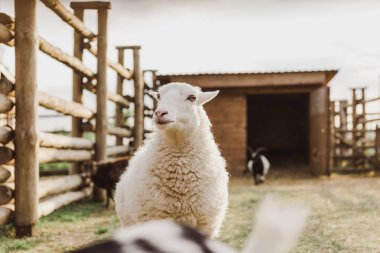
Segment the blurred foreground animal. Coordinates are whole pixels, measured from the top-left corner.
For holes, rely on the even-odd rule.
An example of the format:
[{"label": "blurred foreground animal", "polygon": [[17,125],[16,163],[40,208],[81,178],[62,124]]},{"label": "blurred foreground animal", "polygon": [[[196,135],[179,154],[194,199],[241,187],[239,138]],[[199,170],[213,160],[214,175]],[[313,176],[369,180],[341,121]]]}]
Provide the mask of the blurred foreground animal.
[{"label": "blurred foreground animal", "polygon": [[122,176],[116,188],[115,197],[115,204],[117,213],[123,226],[129,226],[133,224],[154,220],[170,219],[197,229],[209,236],[213,237],[217,236],[223,220],[228,203],[228,175],[225,162],[216,144],[210,129],[211,123],[202,105],[217,97],[218,91],[203,92],[200,88],[184,83],[171,83],[160,87],[157,95],[158,105],[153,118],[155,125],[152,133],[143,146],[138,150],[130,161],[128,169]]},{"label": "blurred foreground animal", "polygon": [[254,151],[252,148],[248,147],[249,153],[250,153],[250,157],[247,163],[247,166],[244,172],[244,174],[248,173],[249,172],[251,173],[255,183],[257,185],[265,182],[267,173],[268,173],[270,166],[270,164],[267,158],[262,154],[265,150],[264,148],[259,148]]},{"label": "blurred foreground animal", "polygon": [[[166,220],[160,220],[135,225],[118,230],[111,239],[94,244],[85,248],[73,251],[70,253],[236,253],[233,249],[216,240],[210,239],[196,230],[192,228]],[[296,206],[267,197],[260,206],[256,218],[256,225],[245,246],[241,253],[288,253],[295,244],[305,225],[308,214],[308,210],[300,206]]]}]

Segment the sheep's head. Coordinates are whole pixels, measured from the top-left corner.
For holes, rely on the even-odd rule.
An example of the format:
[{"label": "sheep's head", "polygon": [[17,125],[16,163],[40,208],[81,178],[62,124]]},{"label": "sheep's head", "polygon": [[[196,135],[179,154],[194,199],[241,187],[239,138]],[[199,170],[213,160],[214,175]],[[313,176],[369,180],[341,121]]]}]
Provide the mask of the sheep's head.
[{"label": "sheep's head", "polygon": [[156,110],[153,117],[155,124],[160,130],[167,130],[186,131],[195,129],[200,126],[204,111],[202,105],[213,99],[220,91],[203,92],[199,87],[195,87],[189,84],[183,83],[169,83],[160,88],[156,95],[158,102]]}]

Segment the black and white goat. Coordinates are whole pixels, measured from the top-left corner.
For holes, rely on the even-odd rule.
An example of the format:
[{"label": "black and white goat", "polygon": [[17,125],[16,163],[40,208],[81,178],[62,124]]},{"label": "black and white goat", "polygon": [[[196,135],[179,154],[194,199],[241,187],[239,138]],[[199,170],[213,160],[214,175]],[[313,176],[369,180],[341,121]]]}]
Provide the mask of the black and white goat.
[{"label": "black and white goat", "polygon": [[[168,220],[161,220],[159,221],[152,221],[138,224],[123,228],[116,232],[110,239],[90,245],[81,249],[71,251],[71,253],[239,253],[219,241],[211,239],[194,229]],[[240,253],[288,253],[295,244],[305,225],[308,214],[308,209],[302,206],[293,205],[286,202],[277,200],[272,197],[266,197],[259,207],[256,217],[255,227],[244,248]]]},{"label": "black and white goat", "polygon": [[244,174],[248,173],[249,172],[251,173],[255,183],[257,185],[265,182],[267,173],[268,173],[270,166],[270,164],[268,160],[262,153],[266,150],[263,148],[259,148],[255,150],[251,149],[253,148],[248,147],[248,150],[250,154],[250,158],[247,163],[247,166],[244,172]]}]

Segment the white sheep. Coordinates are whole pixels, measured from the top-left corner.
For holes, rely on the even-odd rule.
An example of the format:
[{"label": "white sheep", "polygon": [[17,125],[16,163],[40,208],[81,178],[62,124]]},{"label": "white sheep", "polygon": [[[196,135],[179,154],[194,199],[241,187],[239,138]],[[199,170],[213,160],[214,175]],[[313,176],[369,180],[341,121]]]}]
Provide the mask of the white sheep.
[{"label": "white sheep", "polygon": [[171,83],[161,87],[157,94],[158,104],[154,116],[155,128],[150,137],[130,161],[128,169],[122,176],[116,187],[115,198],[116,211],[123,227],[138,223],[153,220],[170,219],[197,229],[209,236],[214,237],[218,235],[228,204],[228,175],[225,162],[221,155],[210,130],[211,124],[203,106],[207,102],[213,99],[220,91],[204,92],[199,88],[183,83]]}]

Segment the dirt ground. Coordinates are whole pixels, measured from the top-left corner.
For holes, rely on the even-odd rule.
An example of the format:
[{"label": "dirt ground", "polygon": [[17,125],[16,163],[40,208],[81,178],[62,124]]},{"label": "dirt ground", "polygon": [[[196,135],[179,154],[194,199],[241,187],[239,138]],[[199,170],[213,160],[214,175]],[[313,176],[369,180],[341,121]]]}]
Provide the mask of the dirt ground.
[{"label": "dirt ground", "polygon": [[[251,177],[232,179],[230,185],[230,205],[220,239],[236,249],[241,249],[254,223],[254,214],[260,200],[268,194],[273,194],[288,201],[302,203],[310,207],[311,213],[307,226],[293,253],[317,252],[380,253],[380,179],[369,175],[358,175],[354,176],[342,175],[333,175],[329,178],[314,178],[306,173],[298,173],[290,174],[286,171],[273,172],[266,184],[257,187],[253,185]],[[79,203],[66,207],[43,219],[38,226],[38,236],[32,239],[16,240],[12,238],[14,231],[10,228],[4,228],[0,230],[0,252],[62,252],[107,237],[119,225],[113,210],[106,209],[99,204],[95,204],[89,201],[84,201]]]}]

